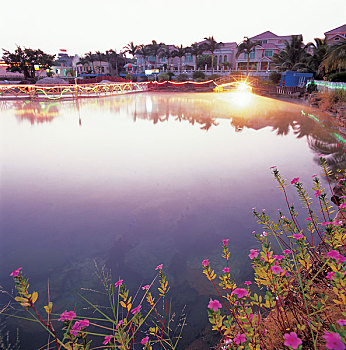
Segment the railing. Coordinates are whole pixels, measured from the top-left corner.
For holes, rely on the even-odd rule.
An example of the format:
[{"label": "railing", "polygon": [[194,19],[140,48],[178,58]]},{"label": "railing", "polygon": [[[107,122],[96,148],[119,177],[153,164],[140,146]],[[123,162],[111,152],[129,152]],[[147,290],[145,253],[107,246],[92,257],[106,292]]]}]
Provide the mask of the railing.
[{"label": "railing", "polygon": [[144,91],[148,89],[148,82],[140,83],[126,82],[128,83],[109,83],[105,84],[61,85],[0,85],[0,98],[19,98],[42,99],[47,99],[54,100],[70,98],[97,97],[129,93],[131,92]]}]

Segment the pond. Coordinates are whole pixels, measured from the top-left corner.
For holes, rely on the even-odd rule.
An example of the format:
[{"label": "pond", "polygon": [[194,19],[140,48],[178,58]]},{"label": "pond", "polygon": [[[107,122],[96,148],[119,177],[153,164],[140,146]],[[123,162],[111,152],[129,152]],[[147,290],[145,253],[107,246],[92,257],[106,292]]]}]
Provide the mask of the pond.
[{"label": "pond", "polygon": [[[48,282],[55,312],[81,307],[81,288],[103,289],[95,276],[95,264],[111,269],[114,281],[121,277],[131,289],[150,282],[155,275],[155,267],[162,263],[172,289],[173,307],[178,314],[183,309],[188,319],[181,348],[186,348],[194,341],[203,343],[200,339],[207,324],[207,303],[213,292],[202,272],[201,261],[207,257],[219,272],[224,267],[221,258],[221,240],[230,238],[232,276],[240,283],[252,277],[247,251],[255,246],[252,231],[262,231],[252,216],[252,208],[265,208],[269,214],[275,215],[278,208],[284,208],[284,201],[269,168],[275,164],[286,179],[299,176],[309,189],[313,174],[321,174],[318,154],[324,153],[332,169],[346,168],[345,136],[332,118],[323,113],[304,106],[253,95],[242,97],[233,92],[221,93],[146,93],[58,102],[0,101],[1,150],[1,211],[0,284],[9,291],[13,283],[8,274],[20,265],[44,301]],[[19,324],[21,341],[28,350],[44,345],[46,339],[36,326],[12,320],[6,326],[11,329]],[[293,190],[290,194],[292,200],[296,199]],[[9,299],[2,297],[2,303]]]}]

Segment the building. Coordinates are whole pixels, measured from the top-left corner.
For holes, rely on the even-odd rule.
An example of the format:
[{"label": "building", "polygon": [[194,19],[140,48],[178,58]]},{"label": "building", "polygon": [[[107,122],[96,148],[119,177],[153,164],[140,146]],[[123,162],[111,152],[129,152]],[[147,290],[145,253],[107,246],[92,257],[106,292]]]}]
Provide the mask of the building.
[{"label": "building", "polygon": [[[251,72],[256,72],[256,75],[266,76],[271,71],[275,70],[274,68],[272,59],[275,53],[277,53],[285,48],[286,41],[290,42],[292,36],[279,36],[269,31],[264,32],[249,39],[253,42],[257,42],[258,44],[250,54],[249,63],[249,68]],[[236,60],[236,65],[235,69],[241,71],[246,71],[247,67],[248,55],[242,52]]]},{"label": "building", "polygon": [[344,25],[343,25],[334,29],[324,33],[328,45],[335,45],[346,39],[346,24]]}]

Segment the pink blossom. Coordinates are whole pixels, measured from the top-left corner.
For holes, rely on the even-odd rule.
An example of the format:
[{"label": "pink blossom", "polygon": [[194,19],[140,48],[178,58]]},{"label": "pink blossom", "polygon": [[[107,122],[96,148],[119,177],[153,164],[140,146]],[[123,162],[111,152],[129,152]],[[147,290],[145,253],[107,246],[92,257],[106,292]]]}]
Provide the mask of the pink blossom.
[{"label": "pink blossom", "polygon": [[85,319],[80,321],[79,322],[81,328],[88,327],[89,325],[89,320]]},{"label": "pink blossom", "polygon": [[317,198],[321,196],[322,192],[319,190],[317,190],[314,194]]},{"label": "pink blossom", "polygon": [[317,155],[320,157],[323,157],[324,155],[325,154],[321,153]]},{"label": "pink blossom", "polygon": [[237,295],[237,297],[241,299],[242,298],[249,295],[249,294],[248,290],[247,290],[243,288],[235,288],[237,289],[233,290],[231,294],[233,294]]},{"label": "pink blossom", "polygon": [[19,267],[19,268],[13,271],[10,275],[10,276],[15,277],[17,277],[19,275],[20,271],[21,269],[22,271],[22,267]]},{"label": "pink blossom", "polygon": [[227,267],[223,269],[224,274],[225,273],[229,273],[230,271],[231,270]]},{"label": "pink blossom", "polygon": [[305,221],[312,221],[312,219],[310,218],[306,218]]},{"label": "pink blossom", "polygon": [[278,168],[277,167],[277,166],[271,166],[270,169]]},{"label": "pink blossom", "polygon": [[248,318],[251,322],[254,317],[254,314],[250,314],[249,313]]},{"label": "pink blossom", "polygon": [[287,255],[291,253],[293,253],[288,249],[287,249],[282,252],[286,255]]},{"label": "pink blossom", "polygon": [[255,234],[256,232],[257,231],[252,231],[252,234]]},{"label": "pink blossom", "polygon": [[291,182],[291,184],[293,184],[298,183],[300,178],[298,176],[297,178],[293,178]]},{"label": "pink blossom", "polygon": [[123,282],[123,280],[119,280],[115,283],[115,287],[117,287],[122,286]]},{"label": "pink blossom", "polygon": [[257,257],[258,257],[259,253],[257,252],[260,250],[256,249],[251,249],[250,251],[249,258],[252,260]]},{"label": "pink blossom", "polygon": [[110,341],[112,338],[112,336],[105,336],[104,340],[103,345],[107,345]]},{"label": "pink blossom", "polygon": [[293,237],[298,240],[299,239],[303,238],[305,236],[302,234],[293,234]]},{"label": "pink blossom", "polygon": [[333,224],[335,226],[340,226],[344,223],[341,221],[334,221]]},{"label": "pink blossom", "polygon": [[141,344],[143,345],[147,343],[148,343],[149,339],[148,335],[147,337],[146,337],[141,340]]},{"label": "pink blossom", "polygon": [[331,250],[333,251],[328,252],[327,256],[333,259],[337,260],[338,263],[342,263],[346,261],[346,258],[335,250]]},{"label": "pink blossom", "polygon": [[337,323],[341,326],[346,326],[346,319],[340,319],[335,322]]},{"label": "pink blossom", "polygon": [[210,260],[206,259],[202,261],[202,264],[205,268],[208,264],[209,266],[209,261]]},{"label": "pink blossom", "polygon": [[336,276],[336,272],[328,272],[326,278],[326,279],[331,280]]},{"label": "pink blossom", "polygon": [[245,334],[238,333],[234,339],[234,342],[238,345],[242,344],[240,343],[244,343],[246,342],[246,338]]},{"label": "pink blossom", "polygon": [[221,303],[217,300],[218,299],[212,300],[211,297],[208,305],[208,308],[212,309],[214,312],[218,311],[218,309],[222,308],[222,307]]},{"label": "pink blossom", "polygon": [[140,305],[139,305],[130,311],[132,312],[130,313],[134,314],[139,313],[142,306]]},{"label": "pink blossom", "polygon": [[313,178],[318,176],[316,174],[311,176]]},{"label": "pink blossom", "polygon": [[341,208],[345,208],[346,206],[346,202],[344,203],[343,203],[338,207]]},{"label": "pink blossom", "polygon": [[322,226],[328,225],[333,223],[329,221],[325,221],[321,223],[321,227]]},{"label": "pink blossom", "polygon": [[163,264],[158,265],[155,269],[156,270],[162,270],[163,266]]},{"label": "pink blossom", "polygon": [[142,287],[142,290],[149,290],[150,286],[151,285],[146,285]]},{"label": "pink blossom", "polygon": [[123,324],[123,320],[120,320],[118,323],[117,327],[119,327]]},{"label": "pink blossom", "polygon": [[285,257],[282,255],[273,255],[273,258],[278,260],[280,261]]},{"label": "pink blossom", "polygon": [[78,333],[81,329],[79,321],[76,321],[74,325],[73,325],[71,330],[70,333],[74,336],[76,337],[78,334]]},{"label": "pink blossom", "polygon": [[244,284],[246,285],[250,285],[253,283],[250,281],[245,281]]},{"label": "pink blossom", "polygon": [[323,336],[323,337],[326,341],[326,345],[327,349],[339,350],[343,350],[346,348],[344,343],[342,341],[339,333],[331,332],[325,332]]},{"label": "pink blossom", "polygon": [[283,270],[280,266],[276,265],[275,265],[271,267],[271,271],[275,274],[278,274],[283,272]]},{"label": "pink blossom", "polygon": [[225,239],[222,241],[224,246],[226,246],[228,243],[229,239]]},{"label": "pink blossom", "polygon": [[267,237],[268,235],[269,234],[265,231],[263,231],[262,235],[263,237]]},{"label": "pink blossom", "polygon": [[290,347],[293,349],[297,349],[299,345],[303,344],[302,343],[302,340],[299,338],[295,332],[290,332],[292,333],[288,333],[284,334],[284,340],[285,338],[284,344],[285,346]]},{"label": "pink blossom", "polygon": [[68,313],[66,309],[60,316],[60,319],[59,317],[58,321],[62,321],[62,322],[67,320],[71,320],[76,317],[76,313],[73,311],[69,311]]}]

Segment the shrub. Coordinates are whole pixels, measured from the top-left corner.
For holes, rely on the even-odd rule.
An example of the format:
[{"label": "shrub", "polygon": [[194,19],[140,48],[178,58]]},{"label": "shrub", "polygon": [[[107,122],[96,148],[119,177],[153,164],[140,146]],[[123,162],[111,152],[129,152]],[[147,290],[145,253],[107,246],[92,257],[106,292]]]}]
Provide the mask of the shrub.
[{"label": "shrub", "polygon": [[342,72],[336,73],[329,75],[328,80],[332,82],[346,82],[346,71]]},{"label": "shrub", "polygon": [[205,73],[201,71],[194,71],[192,75],[192,77],[194,80],[201,79],[205,79]]},{"label": "shrub", "polygon": [[[320,206],[319,211],[322,215],[322,221],[318,221],[318,217],[312,208],[312,200],[297,177],[290,182],[295,188],[305,210],[303,222],[299,222],[298,213],[293,203],[288,202],[287,183],[273,166],[273,174],[286,200],[288,212],[278,211],[278,220],[272,221],[263,209],[260,213],[253,208],[253,214],[265,231],[261,234],[254,235],[262,249],[250,249],[249,257],[252,261],[256,288],[250,288],[252,281],[244,281],[244,287],[240,286],[231,278],[230,263],[230,253],[227,238],[222,242],[225,267],[219,275],[219,283],[208,259],[202,260],[203,272],[216,290],[219,299],[210,300],[208,307],[208,316],[213,330],[220,332],[222,349],[258,349],[265,350],[290,348],[291,349],[332,349],[344,349],[346,338],[345,323],[346,319],[345,257],[340,253],[345,247],[346,231],[343,227],[343,221],[336,220],[332,221],[331,216],[333,212],[319,178],[314,176],[313,192]],[[346,202],[341,195],[342,201],[339,207],[339,213],[344,221],[346,214]],[[320,158],[323,171],[328,183],[330,173],[324,158]],[[276,255],[270,237],[275,240],[280,252]],[[342,179],[340,184],[346,194],[346,180]],[[322,242],[316,247],[318,238]]]},{"label": "shrub", "polygon": [[133,81],[131,80],[133,80],[133,76],[131,74],[127,74],[125,78],[127,80]]},{"label": "shrub", "polygon": [[269,75],[270,82],[271,81],[275,84],[279,84],[281,79],[281,73],[273,71],[273,73],[272,71]]},{"label": "shrub", "polygon": [[319,107],[323,110],[327,110],[332,109],[340,105],[341,105],[345,104],[346,100],[346,93],[344,90],[340,89],[335,89],[333,90],[327,90],[323,92],[318,93],[318,97],[320,98]]},{"label": "shrub", "polygon": [[188,75],[183,73],[183,74],[178,75],[176,79],[178,82],[182,82],[187,81],[189,80]]},{"label": "shrub", "polygon": [[165,73],[168,74],[169,78],[168,80],[172,80],[172,78],[175,74],[173,72],[169,71]]},{"label": "shrub", "polygon": [[206,79],[211,80],[215,80],[221,77],[221,75],[217,74],[212,74],[206,77],[208,78]]},{"label": "shrub", "polygon": [[161,73],[158,77],[158,79],[160,82],[165,81],[169,81],[170,79],[170,78],[169,74],[165,73]]}]

